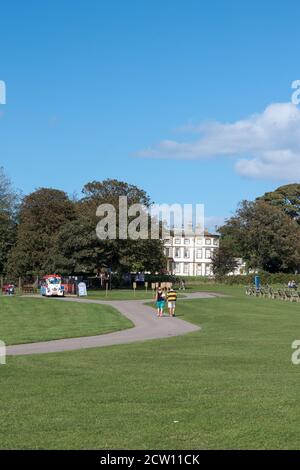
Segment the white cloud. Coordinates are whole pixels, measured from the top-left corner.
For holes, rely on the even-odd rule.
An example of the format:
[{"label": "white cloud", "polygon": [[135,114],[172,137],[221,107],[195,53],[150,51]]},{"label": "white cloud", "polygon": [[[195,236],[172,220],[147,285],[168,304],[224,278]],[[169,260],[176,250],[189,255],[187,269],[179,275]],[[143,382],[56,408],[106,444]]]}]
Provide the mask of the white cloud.
[{"label": "white cloud", "polygon": [[268,106],[262,113],[253,115],[246,119],[230,123],[209,122],[196,126],[188,126],[184,129],[200,135],[196,140],[185,142],[180,142],[173,140],[166,140],[161,142],[155,147],[142,151],[138,155],[155,158],[190,159],[202,159],[220,156],[229,156],[237,158],[235,169],[240,175],[256,178],[275,178],[293,180],[300,177],[300,111],[293,103],[275,103]]}]

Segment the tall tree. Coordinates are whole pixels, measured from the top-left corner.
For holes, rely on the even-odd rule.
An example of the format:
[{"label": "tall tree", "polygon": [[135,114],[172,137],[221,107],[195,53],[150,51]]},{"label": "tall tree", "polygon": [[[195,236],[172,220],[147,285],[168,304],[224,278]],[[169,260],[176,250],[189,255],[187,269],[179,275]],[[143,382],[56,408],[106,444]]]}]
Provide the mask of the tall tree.
[{"label": "tall tree", "polygon": [[118,198],[121,196],[127,196],[128,200],[128,204],[140,203],[149,206],[150,204],[150,199],[146,192],[134,185],[121,181],[114,179],[107,179],[102,181],[93,181],[85,185],[82,191],[83,195],[82,202],[87,202],[91,203],[92,201],[100,203],[103,202],[118,205]]},{"label": "tall tree", "polygon": [[[83,198],[76,203],[77,215],[76,220],[65,225],[59,232],[58,242],[62,247],[56,259],[61,265],[63,270],[70,269],[75,272],[87,271],[92,272],[102,267],[108,267],[123,272],[127,271],[146,270],[156,271],[165,268],[165,259],[161,240],[122,240],[118,238],[119,212],[119,196],[126,196],[128,205],[139,203],[147,207],[150,207],[150,199],[146,192],[134,185],[114,179],[108,179],[103,181],[94,181],[86,184],[83,189]],[[117,238],[113,240],[99,240],[96,235],[96,227],[99,219],[96,215],[96,209],[101,204],[112,204],[116,211]]]},{"label": "tall tree", "polygon": [[288,216],[295,220],[300,224],[300,184],[295,183],[282,186],[278,188],[274,191],[265,193],[266,194],[256,199],[267,202],[276,207],[283,210]]},{"label": "tall tree", "polygon": [[218,278],[222,277],[234,271],[238,265],[237,257],[235,256],[235,252],[230,245],[227,245],[226,242],[220,244],[219,248],[213,250],[212,261],[212,266],[213,274]]},{"label": "tall tree", "polygon": [[291,219],[283,210],[267,202],[259,200],[254,202],[244,201],[241,203],[235,215],[226,221],[225,225],[219,228],[222,240],[233,250],[235,255],[243,258],[247,263],[248,267],[262,269],[271,272],[292,272],[299,269],[300,263],[300,230],[296,221]]},{"label": "tall tree", "polygon": [[6,264],[9,253],[15,243],[16,237],[16,211],[18,199],[18,194],[13,188],[11,182],[5,173],[3,168],[0,168],[0,273],[6,272]]},{"label": "tall tree", "polygon": [[76,219],[72,220],[61,226],[57,234],[56,240],[51,258],[52,262],[52,271],[58,271],[64,274],[92,273],[98,271],[100,267],[106,267],[110,266],[110,261],[114,256],[112,244],[105,240],[98,240],[95,229],[96,225],[96,221],[88,214],[77,213]]},{"label": "tall tree", "polygon": [[51,258],[53,254],[53,249],[56,243],[56,239],[59,229],[68,221],[75,219],[75,212],[74,203],[70,201],[66,193],[57,189],[47,188],[41,188],[26,196],[23,200],[20,207],[19,220],[16,245],[11,252],[8,261],[8,269],[11,275],[17,276],[28,274],[42,274],[50,270],[53,264]]}]

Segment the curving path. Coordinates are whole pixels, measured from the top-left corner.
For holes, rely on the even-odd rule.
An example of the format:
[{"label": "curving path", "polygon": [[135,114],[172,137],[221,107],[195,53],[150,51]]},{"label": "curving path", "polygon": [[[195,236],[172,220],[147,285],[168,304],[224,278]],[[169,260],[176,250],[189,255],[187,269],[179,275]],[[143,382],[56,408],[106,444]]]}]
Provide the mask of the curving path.
[{"label": "curving path", "polygon": [[[25,355],[57,352],[107,346],[169,337],[183,335],[190,332],[197,331],[201,328],[177,317],[171,318],[167,316],[160,318],[156,317],[153,307],[144,304],[145,300],[107,301],[72,298],[67,297],[63,299],[56,299],[57,301],[68,302],[79,302],[110,305],[115,308],[134,323],[134,327],[116,332],[101,335],[63,339],[7,346],[6,351],[7,355]],[[183,299],[204,298],[212,298],[218,296],[218,294],[200,292],[186,295]]]}]

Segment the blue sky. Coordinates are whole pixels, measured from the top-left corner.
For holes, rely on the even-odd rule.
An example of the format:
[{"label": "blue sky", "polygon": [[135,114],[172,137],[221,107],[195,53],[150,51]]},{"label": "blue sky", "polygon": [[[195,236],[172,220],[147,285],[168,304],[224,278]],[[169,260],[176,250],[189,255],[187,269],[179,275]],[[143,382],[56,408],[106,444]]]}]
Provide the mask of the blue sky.
[{"label": "blue sky", "polygon": [[298,146],[299,110],[291,108],[291,82],[300,78],[298,51],[300,42],[299,16],[300,6],[296,1],[272,1],[125,0],[67,0],[13,1],[1,3],[0,56],[0,79],[5,81],[7,88],[7,104],[0,106],[0,161],[16,186],[26,193],[40,186],[51,186],[78,193],[86,182],[110,177],[125,180],[144,188],[158,203],[204,203],[207,217],[230,216],[241,199],[251,199],[282,184],[300,179]]}]

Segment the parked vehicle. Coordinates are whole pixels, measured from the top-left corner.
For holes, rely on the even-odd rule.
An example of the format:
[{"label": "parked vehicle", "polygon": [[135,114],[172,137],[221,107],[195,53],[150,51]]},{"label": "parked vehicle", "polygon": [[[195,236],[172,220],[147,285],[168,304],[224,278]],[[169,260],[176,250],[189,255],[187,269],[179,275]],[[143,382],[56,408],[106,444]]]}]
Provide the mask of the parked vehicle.
[{"label": "parked vehicle", "polygon": [[50,297],[55,296],[64,297],[64,286],[62,282],[61,276],[55,274],[53,275],[47,275],[43,277],[43,280],[41,286],[41,295],[43,296]]}]

